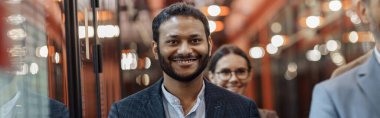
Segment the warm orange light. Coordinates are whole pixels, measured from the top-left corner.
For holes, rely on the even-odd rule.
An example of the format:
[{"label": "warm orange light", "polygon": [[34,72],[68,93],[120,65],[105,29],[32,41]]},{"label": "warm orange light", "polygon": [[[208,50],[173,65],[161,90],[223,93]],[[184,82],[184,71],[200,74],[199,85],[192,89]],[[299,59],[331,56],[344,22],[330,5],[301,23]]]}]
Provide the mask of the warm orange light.
[{"label": "warm orange light", "polygon": [[353,1],[351,0],[342,0],[342,5],[344,10],[345,10],[349,9],[353,7]]},{"label": "warm orange light", "polygon": [[[219,6],[221,11],[220,12],[218,16],[227,16],[230,12],[230,11],[229,7],[225,6]],[[200,10],[207,16],[211,16],[208,12],[208,6],[204,6],[206,7],[202,7]]]},{"label": "warm orange light", "polygon": [[138,67],[136,68],[140,69],[144,69],[145,65],[145,58],[139,58],[138,61]]},{"label": "warm orange light", "polygon": [[[309,22],[309,26],[310,24],[314,25],[319,24],[315,27],[313,28],[317,28],[321,26],[321,24],[322,26],[324,22],[324,18],[320,16],[316,16],[320,19],[318,19],[318,23],[315,22],[317,21],[311,20]],[[303,17],[299,18],[298,22],[299,26],[303,27],[304,28],[308,27],[307,22],[307,18],[310,16],[305,16],[307,17]],[[315,18],[314,16],[313,18]]]},{"label": "warm orange light", "polygon": [[[112,20],[114,15],[113,15],[112,11],[104,10],[100,10],[99,12],[98,10],[97,19],[99,21],[108,21]],[[77,14],[78,22],[83,22],[85,18],[84,13],[83,11],[79,11]],[[91,11],[90,13],[92,13]],[[90,19],[92,19],[91,17]]]},{"label": "warm orange light", "polygon": [[[355,42],[374,42],[374,39],[371,32],[366,32],[367,31],[363,32],[357,32],[358,40]],[[349,38],[350,32],[348,32],[343,35],[343,39],[342,42],[346,43],[350,43]]]},{"label": "warm orange light", "polygon": [[77,13],[77,18],[78,22],[83,22],[85,18],[84,15],[85,14],[81,11],[80,11],[78,12]]},{"label": "warm orange light", "polygon": [[220,31],[224,29],[224,25],[223,22],[219,21],[215,21],[216,25],[216,27],[215,32],[216,32]]},{"label": "warm orange light", "polygon": [[[353,5],[352,0],[342,0],[340,1],[342,6],[342,10],[347,10],[353,7]],[[329,7],[329,2],[331,1],[325,1],[327,2],[323,2],[322,5],[322,10],[325,12],[331,11]]]},{"label": "warm orange light", "polygon": [[105,10],[100,10],[102,11],[98,11],[97,18],[98,16],[97,20],[100,21],[109,21],[113,19],[113,13],[111,11]]}]

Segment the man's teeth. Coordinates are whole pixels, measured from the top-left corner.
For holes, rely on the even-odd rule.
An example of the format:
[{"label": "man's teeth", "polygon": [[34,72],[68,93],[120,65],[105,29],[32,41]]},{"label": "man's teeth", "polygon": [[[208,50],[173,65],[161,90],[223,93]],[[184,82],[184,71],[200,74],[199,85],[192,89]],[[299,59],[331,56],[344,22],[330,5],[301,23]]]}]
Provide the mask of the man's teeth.
[{"label": "man's teeth", "polygon": [[190,63],[194,61],[195,61],[195,59],[191,59],[189,60],[177,60],[178,63]]}]

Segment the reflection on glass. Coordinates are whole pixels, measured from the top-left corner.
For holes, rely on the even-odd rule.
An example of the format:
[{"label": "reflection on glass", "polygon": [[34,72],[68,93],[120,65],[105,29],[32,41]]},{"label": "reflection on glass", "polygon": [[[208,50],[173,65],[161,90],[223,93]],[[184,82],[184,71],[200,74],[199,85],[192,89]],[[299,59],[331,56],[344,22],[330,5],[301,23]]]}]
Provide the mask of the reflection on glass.
[{"label": "reflection on glass", "polygon": [[141,79],[142,79],[142,85],[147,86],[150,84],[150,78],[148,74],[144,74]]},{"label": "reflection on glass", "polygon": [[21,3],[22,0],[5,0],[6,3],[11,4],[17,4]]},{"label": "reflection on glass", "polygon": [[21,57],[26,56],[27,52],[26,48],[24,47],[18,46],[20,45],[16,45],[14,46],[11,48],[10,48],[8,52],[9,52],[12,57]]},{"label": "reflection on glass", "polygon": [[12,29],[7,32],[8,37],[14,40],[23,40],[27,35],[25,31],[23,30],[25,29],[17,28],[16,29]]},{"label": "reflection on glass", "polygon": [[28,64],[24,63],[20,62],[22,63],[19,63],[15,65],[16,67],[15,66],[16,70],[15,74],[18,75],[26,75],[28,72],[29,68]]},{"label": "reflection on glass", "polygon": [[48,51],[49,51],[47,46],[45,45],[46,46],[38,47],[36,51],[37,53],[37,57],[45,57],[45,59],[48,55]]},{"label": "reflection on glass", "polygon": [[38,65],[35,63],[31,63],[30,68],[31,69],[29,69],[31,74],[34,75],[38,73],[38,69],[39,69]]},{"label": "reflection on glass", "polygon": [[[48,88],[49,84],[48,80],[49,70],[47,58],[39,58],[42,57],[47,57],[49,52],[47,45],[48,40],[47,37],[61,38],[56,34],[65,34],[62,32],[55,32],[56,29],[61,29],[61,27],[56,27],[53,25],[61,26],[60,22],[56,21],[56,16],[61,17],[63,12],[60,11],[59,4],[52,0],[45,1],[31,0],[33,1],[21,0],[2,0],[0,3],[0,19],[4,19],[5,23],[0,23],[0,44],[8,44],[7,48],[0,48],[6,52],[0,52],[0,55],[9,55],[6,61],[10,64],[6,66],[0,65],[0,118],[68,118],[69,114],[66,107],[63,103],[59,102],[48,97],[50,88]],[[50,39],[51,44],[57,43]],[[51,11],[58,10],[55,12]]]},{"label": "reflection on glass", "polygon": [[22,23],[26,20],[25,17],[19,14],[14,14],[16,15],[11,15],[7,18],[7,22],[13,25],[18,25]]},{"label": "reflection on glass", "polygon": [[149,69],[151,66],[151,61],[149,57],[145,57],[145,62],[144,67],[145,69]]},{"label": "reflection on glass", "polygon": [[54,61],[56,64],[60,63],[60,53],[56,52],[54,55]]}]

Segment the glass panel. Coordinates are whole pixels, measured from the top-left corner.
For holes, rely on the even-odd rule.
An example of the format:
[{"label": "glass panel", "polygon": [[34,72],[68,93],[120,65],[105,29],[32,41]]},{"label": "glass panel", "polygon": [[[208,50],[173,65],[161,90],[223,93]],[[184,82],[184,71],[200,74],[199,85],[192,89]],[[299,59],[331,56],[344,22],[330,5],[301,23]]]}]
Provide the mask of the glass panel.
[{"label": "glass panel", "polygon": [[0,117],[4,118],[13,117],[31,117],[35,118],[58,117],[70,117],[66,106],[68,99],[66,87],[67,78],[65,78],[66,72],[64,65],[66,61],[65,60],[64,32],[63,21],[62,1],[48,0],[44,1],[34,0],[2,0],[0,6],[1,22],[0,29],[1,33],[0,48],[1,52],[0,77],[0,106],[1,108]]},{"label": "glass panel", "polygon": [[[99,115],[103,118],[107,117],[110,107],[114,101],[120,99],[120,63],[119,56],[120,58],[119,47],[119,39],[120,31],[118,23],[118,17],[116,13],[118,8],[118,0],[99,0],[99,5],[94,13],[91,4],[92,0],[81,0],[77,1],[78,5],[77,12],[79,44],[79,52],[81,57],[80,61],[81,65],[80,69],[81,73],[82,98],[83,114],[83,118],[93,118]],[[94,72],[96,66],[100,66],[100,73]],[[96,62],[97,58],[101,62]],[[96,15],[96,20],[93,16]],[[97,45],[96,49],[93,47]]]}]

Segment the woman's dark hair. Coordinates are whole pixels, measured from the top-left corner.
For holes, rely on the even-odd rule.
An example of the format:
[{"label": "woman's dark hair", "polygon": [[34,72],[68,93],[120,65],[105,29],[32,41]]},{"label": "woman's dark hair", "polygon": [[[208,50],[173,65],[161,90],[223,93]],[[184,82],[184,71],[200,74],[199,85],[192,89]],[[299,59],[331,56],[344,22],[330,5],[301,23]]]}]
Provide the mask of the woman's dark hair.
[{"label": "woman's dark hair", "polygon": [[[224,45],[222,46],[218,49],[216,51],[211,58],[209,64],[209,69],[213,74],[215,71],[216,65],[219,60],[223,57],[229,54],[234,54],[238,55],[242,57],[246,60],[248,68],[248,71],[251,71],[251,64],[249,59],[245,52],[236,46],[235,45],[227,44],[229,45]],[[235,60],[230,60],[233,61]]]},{"label": "woman's dark hair", "polygon": [[159,40],[159,28],[162,23],[166,21],[172,17],[177,16],[190,16],[201,21],[203,23],[206,36],[206,38],[207,40],[210,34],[209,26],[207,18],[201,11],[186,3],[182,2],[179,3],[175,3],[164,9],[154,18],[152,23],[153,39],[156,42],[160,41]]}]

